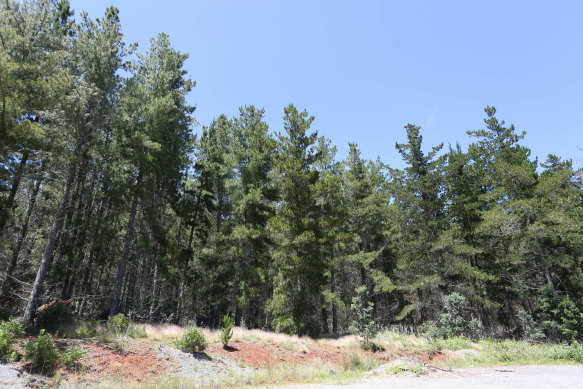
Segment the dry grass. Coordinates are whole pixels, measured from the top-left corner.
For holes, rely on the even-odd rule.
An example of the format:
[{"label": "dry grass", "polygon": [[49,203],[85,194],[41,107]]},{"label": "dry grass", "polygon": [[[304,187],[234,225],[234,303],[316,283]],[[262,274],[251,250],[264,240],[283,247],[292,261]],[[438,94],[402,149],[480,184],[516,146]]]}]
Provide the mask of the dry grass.
[{"label": "dry grass", "polygon": [[185,333],[185,329],[179,326],[171,324],[157,324],[153,325],[147,324],[145,327],[145,331],[148,338],[156,341],[171,340],[175,339],[181,336]]}]

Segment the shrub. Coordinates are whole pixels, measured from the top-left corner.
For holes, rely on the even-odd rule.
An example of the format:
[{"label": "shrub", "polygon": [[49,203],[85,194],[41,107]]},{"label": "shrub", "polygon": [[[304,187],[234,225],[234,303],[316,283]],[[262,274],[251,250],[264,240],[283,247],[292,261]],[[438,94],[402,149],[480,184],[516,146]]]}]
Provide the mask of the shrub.
[{"label": "shrub", "polygon": [[197,352],[202,352],[206,349],[207,345],[206,339],[201,331],[196,328],[189,328],[182,337],[175,341],[176,346],[181,350],[193,354]]},{"label": "shrub", "polygon": [[353,316],[353,322],[349,329],[353,333],[362,337],[363,341],[363,348],[369,348],[369,341],[377,335],[379,329],[373,319],[372,314],[374,307],[373,303],[369,301],[368,292],[366,286],[362,286],[356,289],[356,295],[352,300],[351,308]]},{"label": "shrub", "polygon": [[15,319],[12,320],[0,322],[0,361],[4,361],[9,358],[13,359],[16,354],[14,349],[12,345],[18,337],[22,336],[24,332],[23,326]]},{"label": "shrub", "polygon": [[86,354],[80,347],[73,347],[68,349],[63,353],[61,354],[60,361],[62,365],[70,369],[75,369],[80,366],[79,362],[81,358]]},{"label": "shrub", "polygon": [[544,324],[550,328],[558,330],[562,338],[570,342],[574,342],[576,338],[580,335],[583,330],[583,315],[575,303],[566,296],[562,296],[546,285],[541,291],[538,301],[541,311],[541,315],[544,320]]},{"label": "shrub", "polygon": [[518,310],[518,317],[520,321],[521,326],[523,335],[523,339],[531,343],[538,343],[544,339],[545,335],[539,327],[538,327],[536,322],[529,313],[524,310]]},{"label": "shrub", "polygon": [[423,326],[425,335],[431,338],[439,337],[448,338],[464,336],[473,338],[477,337],[479,326],[476,319],[466,320],[464,316],[464,309],[465,297],[455,292],[446,297],[443,311],[440,316],[437,322]]},{"label": "shrub", "polygon": [[73,313],[69,306],[61,302],[59,302],[51,306],[46,307],[45,309],[38,313],[35,319],[35,325],[36,327],[50,331],[55,331],[73,323]]},{"label": "shrub", "polygon": [[57,347],[54,342],[52,337],[50,334],[46,334],[44,329],[42,329],[37,339],[26,341],[23,344],[24,355],[26,360],[30,361],[32,371],[47,372],[54,370],[59,354]]},{"label": "shrub", "polygon": [[117,336],[121,336],[125,334],[131,323],[130,319],[126,317],[123,313],[121,313],[116,315],[109,318],[108,323],[108,328],[112,330]]},{"label": "shrub", "polygon": [[147,336],[146,334],[145,327],[136,325],[128,318],[123,314],[121,313],[110,318],[108,322],[108,328],[114,332],[118,337],[123,336],[127,336],[133,338],[143,338]]},{"label": "shrub", "polygon": [[231,318],[227,315],[226,314],[223,318],[223,325],[221,328],[221,333],[220,338],[224,348],[226,348],[230,339],[232,338],[233,334],[233,328],[234,324]]}]

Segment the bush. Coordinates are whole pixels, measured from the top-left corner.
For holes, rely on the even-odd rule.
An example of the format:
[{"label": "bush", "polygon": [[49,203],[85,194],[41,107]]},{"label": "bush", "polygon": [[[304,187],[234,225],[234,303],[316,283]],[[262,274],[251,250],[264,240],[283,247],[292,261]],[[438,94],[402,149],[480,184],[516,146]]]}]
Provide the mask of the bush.
[{"label": "bush", "polygon": [[108,328],[114,332],[118,337],[127,336],[133,338],[142,338],[146,337],[145,327],[136,325],[128,318],[124,314],[120,313],[110,318],[108,322]]},{"label": "bush", "polygon": [[221,329],[221,334],[220,338],[224,348],[226,348],[230,339],[232,338],[233,334],[233,328],[234,324],[231,318],[227,315],[226,314],[223,318],[223,325]]},{"label": "bush", "polygon": [[0,322],[0,361],[4,361],[7,359],[14,359],[16,353],[12,345],[16,339],[22,336],[24,332],[23,326],[16,319],[12,319],[14,320]]},{"label": "bush", "polygon": [[369,347],[369,341],[377,335],[379,329],[373,319],[372,314],[374,307],[373,303],[369,301],[368,292],[366,286],[362,286],[356,289],[356,295],[352,300],[351,308],[353,316],[353,322],[349,329],[353,333],[362,337],[363,341],[363,347],[368,350]]},{"label": "bush", "polygon": [[207,345],[206,339],[203,334],[199,329],[195,328],[189,328],[182,337],[175,341],[176,346],[181,350],[193,354],[197,352],[202,352],[206,349]]},{"label": "bush", "polygon": [[570,342],[574,342],[583,331],[583,315],[575,303],[566,296],[563,296],[557,292],[553,291],[549,286],[545,286],[541,291],[538,301],[540,308],[542,317],[545,325],[552,329],[558,330],[562,338]]},{"label": "bush", "polygon": [[432,323],[428,325],[423,325],[425,335],[431,338],[439,337],[448,338],[464,336],[472,338],[477,337],[479,326],[476,319],[466,320],[464,316],[464,309],[465,297],[455,292],[446,297],[443,311],[436,323]]},{"label": "bush", "polygon": [[79,362],[81,358],[86,354],[81,348],[77,347],[73,347],[68,349],[63,353],[61,354],[60,361],[62,365],[70,369],[76,369],[80,366]]},{"label": "bush", "polygon": [[46,334],[44,329],[42,329],[37,339],[26,341],[23,344],[25,359],[31,362],[31,369],[42,373],[54,370],[59,354],[57,347],[54,342],[52,337],[50,334]]},{"label": "bush", "polygon": [[71,308],[67,305],[61,302],[59,302],[51,306],[46,307],[45,309],[38,313],[35,319],[35,325],[36,327],[50,331],[55,331],[60,329],[73,323],[73,314]]},{"label": "bush", "polygon": [[545,337],[545,335],[539,327],[538,327],[536,322],[529,313],[524,310],[518,310],[518,317],[520,321],[523,335],[523,339],[531,343],[538,343],[542,341]]}]

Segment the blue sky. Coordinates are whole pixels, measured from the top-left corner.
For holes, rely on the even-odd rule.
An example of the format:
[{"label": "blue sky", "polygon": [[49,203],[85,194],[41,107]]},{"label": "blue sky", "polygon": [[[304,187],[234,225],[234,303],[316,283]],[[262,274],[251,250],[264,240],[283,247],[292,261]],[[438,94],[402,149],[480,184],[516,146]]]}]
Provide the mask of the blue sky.
[{"label": "blue sky", "polygon": [[377,157],[394,167],[404,166],[393,145],[406,140],[404,125],[412,123],[422,126],[425,150],[441,142],[466,145],[470,142],[465,130],[483,128],[484,107],[491,104],[498,109],[498,117],[528,133],[524,142],[541,161],[550,152],[573,161],[579,168],[583,163],[583,120],[583,2],[579,1],[316,1],[247,0],[243,1],[190,1],[70,0],[77,16],[84,9],[93,17],[100,17],[110,3],[118,7],[126,41],[139,43],[141,52],[147,49],[149,39],[160,32],[168,33],[175,48],[190,55],[186,67],[197,86],[189,98],[197,108],[195,115],[203,126],[220,114],[237,115],[239,106],[252,104],[266,109],[266,120],[272,130],[282,131],[283,108],[291,102],[315,116],[313,129],[332,140],[339,149],[338,160],[346,156],[348,142],[358,143],[364,157],[372,159]]}]

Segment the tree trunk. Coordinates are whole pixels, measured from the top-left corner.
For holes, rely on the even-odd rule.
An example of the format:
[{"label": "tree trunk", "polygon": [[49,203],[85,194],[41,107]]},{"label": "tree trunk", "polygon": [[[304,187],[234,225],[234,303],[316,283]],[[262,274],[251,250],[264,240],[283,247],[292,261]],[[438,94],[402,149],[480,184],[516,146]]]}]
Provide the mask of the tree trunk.
[{"label": "tree trunk", "polygon": [[121,293],[123,281],[129,256],[130,248],[134,230],[135,219],[139,200],[139,194],[141,183],[141,169],[137,177],[136,190],[133,197],[126,234],[121,262],[119,267],[110,308],[109,315],[110,317],[119,313]]},{"label": "tree trunk", "polygon": [[[333,334],[337,334],[338,327],[336,305],[333,301],[332,304],[332,332]],[[335,291],[335,274],[334,269],[331,269],[331,280],[330,278],[331,286],[331,291],[334,295]]]},{"label": "tree trunk", "polygon": [[62,197],[59,205],[54,223],[44,252],[30,296],[27,306],[24,313],[23,319],[26,323],[32,321],[36,310],[42,289],[43,284],[50,264],[53,252],[57,239],[59,233],[62,227],[65,213],[68,203],[69,194],[75,177],[75,168],[73,163],[69,169],[69,172]]},{"label": "tree trunk", "polygon": [[39,177],[34,183],[26,214],[20,234],[12,255],[0,293],[0,299],[3,299],[10,283],[10,279],[11,279],[16,267],[21,249],[28,232],[28,228],[31,217],[41,185],[42,179]]},{"label": "tree trunk", "polygon": [[2,236],[2,233],[10,214],[10,210],[11,210],[14,204],[14,200],[19,188],[20,182],[26,166],[28,160],[29,152],[25,151],[22,156],[19,166],[18,170],[15,175],[11,190],[5,204],[6,213],[5,216],[0,219],[0,236]]}]

